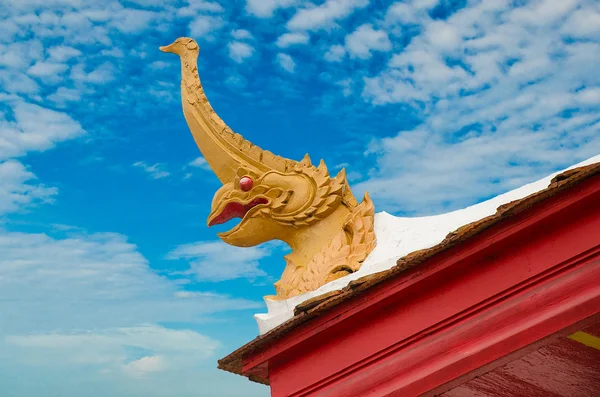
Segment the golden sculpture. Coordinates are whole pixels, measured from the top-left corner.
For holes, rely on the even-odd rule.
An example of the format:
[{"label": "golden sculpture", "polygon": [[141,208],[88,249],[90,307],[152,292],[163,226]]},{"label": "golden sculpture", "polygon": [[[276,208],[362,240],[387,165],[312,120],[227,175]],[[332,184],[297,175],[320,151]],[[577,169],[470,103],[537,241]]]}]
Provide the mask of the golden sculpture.
[{"label": "golden sculpture", "polygon": [[375,245],[373,204],[366,193],[362,203],[358,204],[350,189],[344,168],[332,179],[323,160],[316,168],[307,155],[300,163],[277,156],[254,145],[230,129],[213,110],[206,97],[199,78],[197,67],[199,47],[192,38],[179,38],[169,46],[161,47],[161,51],[174,53],[180,56],[182,73],[181,90],[184,115],[195,141],[204,157],[223,185],[215,194],[207,222],[209,226],[224,223],[234,218],[241,218],[241,222],[231,230],[217,235],[226,243],[241,247],[253,246],[272,240],[283,240],[293,251],[285,257],[286,267],[280,280],[275,283],[276,296],[271,299],[283,299],[314,290],[328,282],[358,270]]}]

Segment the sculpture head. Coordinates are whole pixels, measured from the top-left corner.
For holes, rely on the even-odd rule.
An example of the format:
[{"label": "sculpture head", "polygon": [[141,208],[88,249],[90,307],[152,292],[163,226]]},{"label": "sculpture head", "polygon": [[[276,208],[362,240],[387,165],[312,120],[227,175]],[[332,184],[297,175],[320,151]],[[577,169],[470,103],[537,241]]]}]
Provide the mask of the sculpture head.
[{"label": "sculpture head", "polygon": [[164,52],[169,53],[174,53],[181,56],[189,52],[193,52],[198,53],[199,51],[199,47],[193,39],[185,37],[181,37],[176,40],[171,44],[166,46],[161,46],[159,49]]},{"label": "sculpture head", "polygon": [[240,223],[227,232],[219,233],[219,237],[226,243],[236,246],[253,246],[275,239],[286,241],[296,231],[324,218],[341,204],[346,176],[343,170],[334,180],[330,178],[324,163],[314,168],[307,155],[304,160],[296,165],[290,172],[282,172],[275,170],[261,172],[241,165],[232,181],[223,185],[214,196],[209,217],[207,221],[209,227],[215,225],[224,223],[234,218],[241,218]]}]

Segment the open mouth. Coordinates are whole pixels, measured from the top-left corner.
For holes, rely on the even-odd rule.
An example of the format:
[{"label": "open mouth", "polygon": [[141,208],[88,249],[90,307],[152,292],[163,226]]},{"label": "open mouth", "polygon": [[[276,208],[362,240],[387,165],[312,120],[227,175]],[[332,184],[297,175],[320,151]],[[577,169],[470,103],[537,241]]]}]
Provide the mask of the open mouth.
[{"label": "open mouth", "polygon": [[259,205],[264,204],[268,204],[268,200],[263,197],[258,197],[253,200],[245,204],[237,202],[229,202],[218,215],[209,221],[208,226],[212,226],[222,224],[227,222],[232,219],[237,218],[243,218],[253,208]]}]

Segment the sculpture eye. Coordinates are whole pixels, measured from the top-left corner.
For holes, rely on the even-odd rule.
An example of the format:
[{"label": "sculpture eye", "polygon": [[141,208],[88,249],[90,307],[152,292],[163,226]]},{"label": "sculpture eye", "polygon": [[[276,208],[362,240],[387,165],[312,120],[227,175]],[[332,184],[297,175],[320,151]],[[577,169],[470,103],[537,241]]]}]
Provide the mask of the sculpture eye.
[{"label": "sculpture eye", "polygon": [[250,177],[246,176],[245,176],[241,178],[239,182],[240,189],[243,191],[248,191],[252,189],[253,185],[253,181]]}]

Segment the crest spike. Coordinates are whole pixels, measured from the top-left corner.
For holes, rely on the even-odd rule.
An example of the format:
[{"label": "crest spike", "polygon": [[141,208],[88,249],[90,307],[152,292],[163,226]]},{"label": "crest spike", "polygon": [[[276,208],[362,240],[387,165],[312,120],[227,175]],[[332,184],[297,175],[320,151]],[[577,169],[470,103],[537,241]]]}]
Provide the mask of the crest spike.
[{"label": "crest spike", "polygon": [[328,169],[323,159],[321,159],[317,168],[319,172],[323,172],[323,173],[328,175]]},{"label": "crest spike", "polygon": [[301,161],[300,164],[304,166],[311,166],[312,164],[309,154],[305,154],[305,155]]}]

